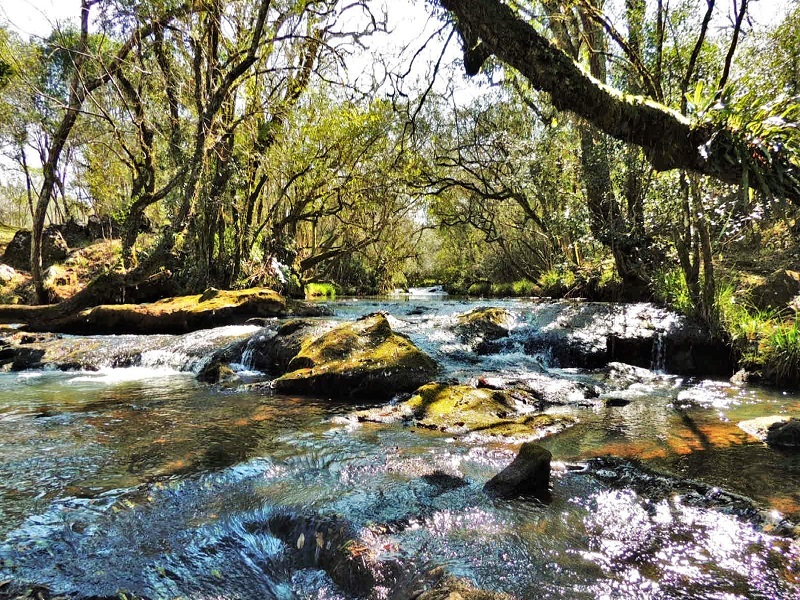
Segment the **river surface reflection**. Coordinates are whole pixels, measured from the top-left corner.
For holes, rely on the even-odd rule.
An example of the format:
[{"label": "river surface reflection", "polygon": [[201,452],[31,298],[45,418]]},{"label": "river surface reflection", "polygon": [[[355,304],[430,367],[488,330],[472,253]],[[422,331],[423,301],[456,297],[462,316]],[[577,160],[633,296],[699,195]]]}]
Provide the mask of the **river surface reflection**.
[{"label": "river surface reflection", "polygon": [[[797,598],[800,566],[797,541],[774,536],[722,508],[697,508],[676,495],[651,497],[640,490],[620,489],[579,471],[555,466],[551,504],[521,500],[493,501],[481,493],[482,484],[511,461],[517,446],[450,436],[397,425],[359,423],[349,417],[355,407],[326,400],[280,396],[247,386],[219,388],[198,383],[192,374],[157,365],[87,373],[38,371],[0,374],[0,579],[30,580],[75,597],[115,597],[120,593],[137,597],[404,598],[433,566],[472,580],[478,586],[524,598]],[[696,480],[753,498],[760,507],[800,520],[800,456],[771,450],[736,427],[739,421],[770,414],[800,414],[800,397],[779,391],[663,376],[651,382],[626,406],[556,407],[578,416],[579,425],[541,441],[559,461],[570,464],[610,455],[634,459],[669,475]],[[441,325],[473,305],[437,299],[410,316],[411,303],[379,304],[400,321],[400,329],[445,364],[446,375],[463,380],[481,373],[521,373],[539,359],[514,353],[484,357],[473,355]],[[367,588],[342,578],[325,554],[344,550],[376,573]],[[339,304],[337,319],[375,311],[374,302]],[[524,316],[525,302],[508,302],[504,305]]]}]

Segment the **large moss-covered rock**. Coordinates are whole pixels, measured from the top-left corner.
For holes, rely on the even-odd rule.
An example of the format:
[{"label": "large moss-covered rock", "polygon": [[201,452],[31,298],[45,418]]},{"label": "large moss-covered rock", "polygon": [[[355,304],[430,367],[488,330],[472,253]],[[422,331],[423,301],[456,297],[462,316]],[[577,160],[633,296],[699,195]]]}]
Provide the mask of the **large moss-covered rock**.
[{"label": "large moss-covered rock", "polygon": [[465,385],[450,385],[439,383],[429,383],[417,389],[410,399],[400,404],[369,411],[363,411],[357,415],[359,420],[381,422],[404,421],[411,422],[420,427],[456,434],[466,434],[473,433],[488,437],[519,440],[536,439],[564,429],[576,421],[572,416],[545,414],[537,411],[539,404],[536,398],[522,390],[496,390]]},{"label": "large moss-covered rock", "polygon": [[[31,234],[30,230],[18,230],[11,242],[7,246],[0,262],[9,265],[15,269],[30,271]],[[62,262],[68,255],[68,246],[57,227],[48,227],[43,231],[42,246],[42,257],[43,267],[46,268],[57,262]]]},{"label": "large moss-covered rock", "polygon": [[228,291],[210,290],[201,295],[181,296],[144,304],[101,305],[58,319],[30,323],[26,329],[34,331],[47,331],[88,335],[93,334],[116,334],[131,333],[142,334],[165,333],[176,334],[225,325],[240,324],[253,317],[273,317],[285,314],[286,306],[284,298],[274,291],[264,288],[255,288],[246,290]]},{"label": "large moss-covered rock", "polygon": [[344,324],[320,335],[302,342],[300,349],[287,365],[287,372],[272,383],[278,392],[316,395],[328,397],[344,397],[374,399],[384,399],[398,393],[411,391],[432,378],[438,371],[438,364],[407,339],[393,332],[386,317],[379,313],[364,317],[355,322]]},{"label": "large moss-covered rock", "polygon": [[291,319],[280,325],[276,331],[263,330],[252,337],[247,344],[245,351],[246,355],[246,363],[249,367],[260,371],[277,375],[281,375],[287,372],[290,362],[301,350],[304,343],[317,338],[337,326],[338,322],[327,320]]}]

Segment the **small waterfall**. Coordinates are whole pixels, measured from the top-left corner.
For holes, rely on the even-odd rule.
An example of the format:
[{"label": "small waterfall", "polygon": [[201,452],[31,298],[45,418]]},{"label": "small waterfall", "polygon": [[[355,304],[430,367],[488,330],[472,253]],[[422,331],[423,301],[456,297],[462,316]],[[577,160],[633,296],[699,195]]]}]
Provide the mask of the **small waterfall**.
[{"label": "small waterfall", "polygon": [[654,338],[652,348],[651,362],[650,369],[655,372],[660,373],[664,373],[666,370],[666,337],[664,332],[657,332]]},{"label": "small waterfall", "polygon": [[159,347],[150,349],[141,353],[141,366],[154,368],[166,367],[181,371],[189,371],[198,372],[209,359],[215,351],[228,345],[242,340],[252,335],[259,327],[249,326],[227,326],[193,332],[188,334],[175,337]]},{"label": "small waterfall", "polygon": [[266,335],[253,335],[247,342],[241,356],[240,362],[239,364],[246,370],[259,370],[255,368],[255,362],[256,352],[259,348],[266,341],[267,337]]}]

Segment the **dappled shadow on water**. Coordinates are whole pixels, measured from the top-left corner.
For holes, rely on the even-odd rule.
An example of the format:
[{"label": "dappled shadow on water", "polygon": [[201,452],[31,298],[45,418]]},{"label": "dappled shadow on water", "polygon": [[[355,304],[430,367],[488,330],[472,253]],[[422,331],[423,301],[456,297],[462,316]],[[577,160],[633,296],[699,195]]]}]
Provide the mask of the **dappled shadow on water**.
[{"label": "dappled shadow on water", "polygon": [[[119,591],[144,597],[407,598],[410,587],[426,585],[433,564],[474,581],[481,587],[508,592],[520,598],[637,598],[789,598],[794,594],[800,559],[796,543],[765,535],[749,516],[711,498],[704,504],[691,501],[690,488],[668,478],[651,487],[635,483],[636,466],[601,465],[585,471],[556,470],[549,506],[530,499],[491,500],[480,489],[488,478],[513,458],[507,447],[470,446],[436,434],[383,425],[341,426],[319,417],[306,422],[303,430],[273,427],[270,458],[253,458],[215,472],[114,491],[93,498],[57,500],[12,531],[0,549],[0,577],[30,580],[78,597],[115,597]],[[275,407],[284,399],[264,399]]]}]

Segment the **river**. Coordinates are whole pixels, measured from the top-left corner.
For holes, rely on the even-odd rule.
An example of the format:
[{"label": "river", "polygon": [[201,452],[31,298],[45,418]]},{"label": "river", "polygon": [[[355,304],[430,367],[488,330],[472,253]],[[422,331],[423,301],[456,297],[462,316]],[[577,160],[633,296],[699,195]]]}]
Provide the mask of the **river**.
[{"label": "river", "polygon": [[[517,446],[468,436],[460,437],[393,424],[361,423],[350,415],[363,405],[278,395],[246,383],[264,378],[240,365],[241,384],[209,387],[194,378],[207,340],[252,336],[255,326],[196,333],[194,351],[181,342],[147,355],[148,338],[128,336],[100,339],[105,346],[134,345],[145,349],[141,366],[87,372],[27,371],[0,374],[0,581],[30,582],[69,597],[345,599],[410,598],[440,571],[468,579],[480,588],[523,598],[682,598],[735,599],[800,597],[800,548],[793,538],[774,534],[784,519],[800,521],[800,454],[774,451],[736,427],[741,420],[773,414],[800,414],[800,396],[789,392],[658,373],[634,388],[626,405],[557,406],[550,410],[574,414],[579,424],[539,442],[555,456],[551,501],[490,499],[481,491],[484,483],[513,459]],[[546,358],[508,345],[500,354],[477,355],[447,327],[455,315],[486,304],[508,308],[522,328],[535,321],[536,306],[523,301],[469,302],[432,297],[332,302],[336,319],[348,319],[380,309],[392,315],[392,325],[445,366],[443,377],[460,381],[487,375],[518,375],[549,368],[555,375],[591,381],[593,374],[548,366]],[[629,459],[674,481],[674,489],[620,484],[602,468],[588,469],[590,458],[609,456]],[[766,520],[758,523],[712,498],[719,492],[750,497]],[[686,480],[707,484],[708,503],[693,502]]]}]

